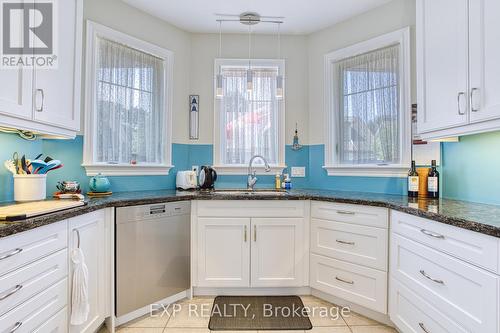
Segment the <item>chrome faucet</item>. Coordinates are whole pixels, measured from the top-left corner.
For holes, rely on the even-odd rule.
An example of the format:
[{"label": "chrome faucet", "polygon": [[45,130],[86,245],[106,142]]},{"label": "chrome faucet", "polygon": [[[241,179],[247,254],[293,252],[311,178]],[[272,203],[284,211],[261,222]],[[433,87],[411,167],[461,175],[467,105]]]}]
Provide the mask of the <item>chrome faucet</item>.
[{"label": "chrome faucet", "polygon": [[256,177],[256,173],[255,169],[252,173],[252,167],[253,161],[257,158],[258,158],[262,159],[265,165],[265,172],[270,172],[271,169],[267,161],[263,156],[259,155],[254,155],[250,160],[248,167],[248,169],[247,190],[252,191],[253,191],[258,178]]}]

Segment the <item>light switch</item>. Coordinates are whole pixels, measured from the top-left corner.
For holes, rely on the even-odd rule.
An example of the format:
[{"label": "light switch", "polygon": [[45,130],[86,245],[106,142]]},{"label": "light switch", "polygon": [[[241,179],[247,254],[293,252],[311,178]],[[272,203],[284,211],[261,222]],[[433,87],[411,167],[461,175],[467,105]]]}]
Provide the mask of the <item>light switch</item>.
[{"label": "light switch", "polygon": [[304,167],[291,167],[291,177],[299,178],[300,177],[305,177],[306,168]]}]

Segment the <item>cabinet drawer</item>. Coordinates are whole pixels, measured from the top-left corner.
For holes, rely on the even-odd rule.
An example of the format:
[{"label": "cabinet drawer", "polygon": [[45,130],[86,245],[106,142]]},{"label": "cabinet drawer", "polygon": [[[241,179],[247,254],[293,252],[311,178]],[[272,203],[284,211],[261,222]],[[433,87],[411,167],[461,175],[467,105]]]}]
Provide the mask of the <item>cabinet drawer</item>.
[{"label": "cabinet drawer", "polygon": [[203,217],[303,217],[305,213],[305,201],[267,200],[247,200],[243,201],[225,200],[215,200],[213,201],[198,201],[198,216]]},{"label": "cabinet drawer", "polygon": [[6,273],[59,250],[67,247],[67,221],[55,223],[26,232],[0,239],[0,277]]},{"label": "cabinet drawer", "polygon": [[391,319],[402,332],[409,333],[422,333],[426,331],[434,333],[470,333],[444,315],[394,278],[390,279],[390,292],[389,309]]},{"label": "cabinet drawer", "polygon": [[16,332],[31,332],[40,327],[56,313],[67,305],[67,298],[68,290],[67,279],[65,279],[52,286],[44,292],[37,295],[21,305],[1,316],[0,317],[0,332],[11,332],[14,328],[19,327]]},{"label": "cabinet drawer", "polygon": [[387,273],[349,263],[312,254],[311,257],[311,264],[310,281],[311,287],[336,296],[384,314],[387,313]]},{"label": "cabinet drawer", "polygon": [[499,277],[469,264],[408,239],[402,237],[396,234],[391,234],[391,275],[406,285],[416,293],[433,305],[444,314],[471,332],[497,332],[498,310],[498,287]]},{"label": "cabinet drawer", "polygon": [[358,205],[345,204],[322,202],[312,202],[311,207],[311,217],[321,219],[356,224],[377,227],[384,228],[388,228],[388,209],[384,208]]},{"label": "cabinet drawer", "polygon": [[41,259],[12,272],[0,277],[0,315],[3,314],[37,294],[45,290],[68,275],[68,262],[67,249],[65,249]]},{"label": "cabinet drawer", "polygon": [[391,216],[391,230],[408,238],[430,246],[440,251],[487,269],[494,272],[499,272],[499,255],[500,239],[437,222],[403,213],[392,211]]},{"label": "cabinet drawer", "polygon": [[313,218],[311,222],[311,251],[314,253],[385,271],[387,271],[387,266],[388,230],[386,229],[364,226],[339,222],[323,220]]},{"label": "cabinet drawer", "polygon": [[68,330],[68,309],[69,308],[65,307],[50,318],[36,330],[32,333],[44,333],[48,332],[53,333],[66,333]]}]

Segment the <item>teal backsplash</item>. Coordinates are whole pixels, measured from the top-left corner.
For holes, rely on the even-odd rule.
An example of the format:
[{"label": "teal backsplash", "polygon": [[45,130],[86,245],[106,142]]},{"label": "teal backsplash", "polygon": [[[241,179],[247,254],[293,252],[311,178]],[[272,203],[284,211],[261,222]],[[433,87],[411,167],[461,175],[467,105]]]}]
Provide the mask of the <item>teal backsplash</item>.
[{"label": "teal backsplash", "polygon": [[447,198],[456,199],[493,204],[500,204],[500,132],[492,132],[483,134],[461,137],[459,143],[442,143],[443,196]]},{"label": "teal backsplash", "polygon": [[[464,137],[458,143],[443,143],[443,156],[443,197],[486,203],[500,204],[498,189],[500,185],[500,174],[498,170],[500,166],[500,132]],[[298,151],[293,151],[290,146],[286,146],[286,165],[291,166],[306,166],[306,178],[293,178],[293,187],[298,188],[308,188],[353,191],[363,191],[401,195],[406,193],[406,178],[354,177],[329,177],[323,169],[324,161],[324,145],[309,145]],[[0,133],[0,161],[10,158],[13,151],[33,157],[42,152],[63,161],[64,167],[49,173],[47,186],[48,196],[54,191],[56,183],[61,180],[78,180],[83,186],[83,190],[88,191],[88,178],[83,167],[81,167],[83,152],[83,136],[78,136],[73,140],[38,140],[31,142],[20,139],[17,135]],[[175,175],[177,171],[190,169],[194,165],[213,165],[213,145],[181,144],[172,144],[172,154],[174,167],[168,176],[134,176],[110,177],[113,192],[127,191],[169,189],[175,188]],[[13,180],[11,175],[4,167],[0,167],[0,202],[11,201],[13,197]],[[246,185],[246,176],[220,176],[216,185],[220,188],[238,188]],[[274,183],[274,175],[259,176],[258,187],[272,187]]]}]

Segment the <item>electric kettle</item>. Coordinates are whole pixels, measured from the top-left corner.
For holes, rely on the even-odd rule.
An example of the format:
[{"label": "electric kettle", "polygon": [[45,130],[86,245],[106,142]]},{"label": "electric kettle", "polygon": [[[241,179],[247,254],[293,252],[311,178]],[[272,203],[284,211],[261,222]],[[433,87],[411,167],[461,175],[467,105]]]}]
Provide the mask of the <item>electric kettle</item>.
[{"label": "electric kettle", "polygon": [[215,182],[217,179],[217,173],[212,167],[208,166],[203,166],[200,168],[199,179],[199,183],[200,189],[213,189],[214,187]]}]

